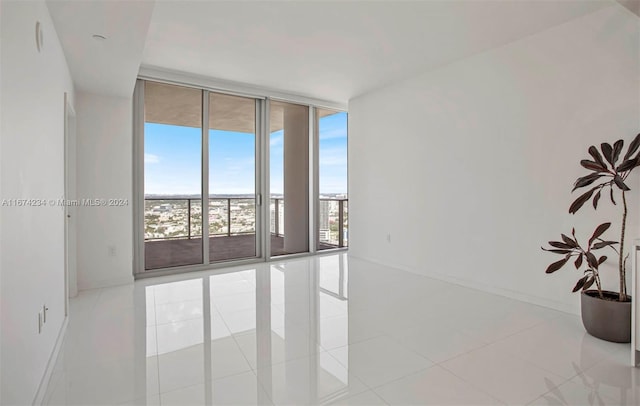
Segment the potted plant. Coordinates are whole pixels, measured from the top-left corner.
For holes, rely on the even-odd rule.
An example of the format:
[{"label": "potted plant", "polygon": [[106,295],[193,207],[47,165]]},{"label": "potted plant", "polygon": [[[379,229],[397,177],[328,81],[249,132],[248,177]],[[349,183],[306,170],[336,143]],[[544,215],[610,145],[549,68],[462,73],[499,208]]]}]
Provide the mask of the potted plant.
[{"label": "potted plant", "polygon": [[[613,205],[622,202],[621,232],[619,241],[606,240],[602,237],[612,224],[609,222],[598,225],[585,245],[580,243],[573,228],[571,236],[561,234],[561,241],[549,241],[550,248],[541,248],[546,251],[564,256],[561,260],[554,262],[547,267],[546,273],[552,273],[560,269],[571,260],[577,270],[583,270],[582,276],[573,288],[573,292],[581,291],[581,310],[583,323],[588,333],[604,340],[616,342],[631,342],[631,297],[627,295],[626,282],[626,267],[628,256],[624,251],[626,226],[628,207],[625,193],[631,189],[625,182],[633,170],[640,165],[640,133],[629,146],[624,156],[620,159],[624,144],[622,139],[617,141],[612,145],[603,142],[599,151],[594,145],[589,147],[588,152],[593,159],[584,159],[579,163],[591,173],[576,179],[572,191],[587,187],[591,187],[572,202],[568,212],[574,214],[584,206],[586,202],[591,201],[594,209],[597,209],[601,196],[606,193]],[[615,292],[603,290],[600,275],[600,266],[607,260],[607,256],[598,254],[600,249],[612,249],[618,258],[619,291]]]}]

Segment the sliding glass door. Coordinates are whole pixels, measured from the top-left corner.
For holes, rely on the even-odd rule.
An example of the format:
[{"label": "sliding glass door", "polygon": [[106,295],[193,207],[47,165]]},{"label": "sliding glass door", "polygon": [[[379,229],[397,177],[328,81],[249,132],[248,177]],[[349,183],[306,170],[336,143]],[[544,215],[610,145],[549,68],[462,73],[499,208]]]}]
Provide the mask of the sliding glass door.
[{"label": "sliding glass door", "polygon": [[210,262],[256,257],[256,233],[257,229],[256,192],[256,99],[213,93],[209,94],[209,195],[208,210],[210,242]]},{"label": "sliding glass door", "polygon": [[137,157],[134,172],[135,208],[136,274],[148,271],[205,269],[212,264],[241,260],[265,259],[287,255],[311,253],[326,249],[346,247],[348,243],[348,209],[346,171],[346,113],[302,104],[229,94],[186,86],[140,80],[136,86],[134,115],[135,129],[134,150]]},{"label": "sliding glass door", "polygon": [[144,269],[148,270],[199,264],[203,262],[202,214],[201,188],[202,180],[202,113],[201,105],[202,97],[202,90],[150,82],[146,82],[144,88],[145,99],[144,108]]},{"label": "sliding glass door", "polygon": [[[232,260],[256,258],[258,254],[257,221],[257,171],[256,158],[259,153],[256,138],[258,100],[217,93],[186,87],[145,81],[144,89],[144,270],[152,270],[199,265]],[[207,123],[203,132],[203,121]]]}]

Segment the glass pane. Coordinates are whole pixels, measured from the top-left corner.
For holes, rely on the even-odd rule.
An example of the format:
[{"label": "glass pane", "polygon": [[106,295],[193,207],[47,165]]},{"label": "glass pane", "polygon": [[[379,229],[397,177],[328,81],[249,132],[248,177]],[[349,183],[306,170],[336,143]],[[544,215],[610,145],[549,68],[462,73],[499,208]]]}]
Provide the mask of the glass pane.
[{"label": "glass pane", "polygon": [[317,114],[319,137],[319,192],[318,243],[319,250],[348,246],[347,207],[348,203],[347,182],[347,113],[323,109],[317,109]]},{"label": "glass pane", "polygon": [[151,82],[145,82],[144,167],[145,270],[187,265],[203,263],[202,246],[201,169],[201,90]]},{"label": "glass pane", "polygon": [[256,257],[256,195],[255,191],[256,167],[255,155],[256,147],[256,137],[255,132],[256,124],[255,111],[256,101],[253,99],[214,93],[210,93],[209,120],[209,210],[210,262]]},{"label": "glass pane", "polygon": [[270,102],[270,158],[271,216],[270,220],[271,228],[271,256],[305,252],[309,252],[308,235],[308,217],[309,141],[309,112],[308,107],[284,102]]}]

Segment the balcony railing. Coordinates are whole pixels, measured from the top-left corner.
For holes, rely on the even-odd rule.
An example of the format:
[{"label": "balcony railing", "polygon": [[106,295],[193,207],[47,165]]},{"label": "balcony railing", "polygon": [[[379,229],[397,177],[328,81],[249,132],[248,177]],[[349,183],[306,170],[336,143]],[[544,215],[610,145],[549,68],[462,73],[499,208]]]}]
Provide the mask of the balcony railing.
[{"label": "balcony railing", "polygon": [[[145,198],[145,240],[189,239],[202,237],[202,214],[201,199],[197,197],[192,198],[172,197]],[[210,236],[228,236],[255,233],[255,199],[247,198],[210,198],[208,210]]]},{"label": "balcony railing", "polygon": [[[145,241],[202,238],[202,206],[200,197],[147,197],[145,201]],[[209,218],[209,235],[214,237],[221,236],[228,236],[255,233],[255,199],[249,198],[210,198],[207,214]],[[319,208],[320,212],[319,239],[324,248],[343,247],[348,246],[348,199],[321,198]],[[277,237],[284,237],[284,200],[280,198],[270,198],[270,213],[271,217],[270,232]]]},{"label": "balcony railing", "polygon": [[324,198],[319,198],[319,215],[318,217],[319,243],[330,246],[325,248],[339,247],[340,248],[348,246],[348,199]]}]

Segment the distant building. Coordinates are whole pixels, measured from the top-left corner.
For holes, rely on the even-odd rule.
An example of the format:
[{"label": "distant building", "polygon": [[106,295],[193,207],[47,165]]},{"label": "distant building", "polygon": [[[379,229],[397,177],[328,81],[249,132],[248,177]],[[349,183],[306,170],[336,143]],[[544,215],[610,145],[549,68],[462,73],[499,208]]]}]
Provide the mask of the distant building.
[{"label": "distant building", "polygon": [[330,230],[319,230],[319,238],[320,242],[330,242]]},{"label": "distant building", "polygon": [[325,201],[321,200],[319,203],[319,240],[322,242],[330,242],[329,214],[330,201]]}]

